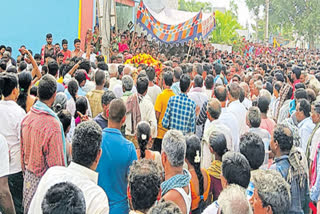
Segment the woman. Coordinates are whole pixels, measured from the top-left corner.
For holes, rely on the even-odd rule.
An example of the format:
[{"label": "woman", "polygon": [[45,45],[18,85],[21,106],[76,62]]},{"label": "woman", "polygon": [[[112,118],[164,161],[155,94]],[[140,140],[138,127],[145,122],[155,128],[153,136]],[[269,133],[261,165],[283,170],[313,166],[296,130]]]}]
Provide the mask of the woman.
[{"label": "woman", "polygon": [[192,202],[191,206],[192,214],[198,214],[202,213],[205,207],[205,202],[208,200],[210,192],[210,186],[211,180],[207,170],[200,168],[200,162],[201,158],[200,156],[201,152],[201,148],[200,139],[195,135],[191,135],[193,136],[188,137],[186,141],[187,146],[186,157],[186,162],[188,166],[188,169],[191,175],[191,182],[190,180],[191,190]]},{"label": "woman", "polygon": [[140,148],[136,150],[138,158],[138,160],[145,158],[145,159],[149,159],[153,160],[160,166],[162,166],[161,157],[160,153],[156,151],[151,151],[150,149],[152,145],[151,144],[151,129],[150,124],[144,121],[142,121],[138,123],[136,130],[136,135],[139,147]]},{"label": "woman", "polygon": [[210,192],[212,193],[213,197],[213,201],[217,200],[222,190],[221,180],[220,176],[221,174],[222,156],[228,151],[227,146],[225,135],[219,132],[213,132],[210,136],[209,140],[210,144],[210,150],[214,157],[214,161],[212,162],[210,167],[208,168],[208,172],[210,176],[211,183]]},{"label": "woman", "polygon": [[88,108],[88,103],[86,97],[82,96],[79,96],[76,101],[76,112],[74,116],[76,118],[75,120],[75,124],[76,126],[82,122],[85,116],[88,120],[87,112]]},{"label": "woman", "polygon": [[67,102],[67,109],[70,113],[70,114],[74,116],[76,112],[76,102],[78,95],[77,96],[78,90],[79,89],[78,82],[74,79],[73,79],[68,83],[68,87],[65,92],[65,94],[67,90],[71,96],[71,100],[70,98]]},{"label": "woman", "polygon": [[32,86],[32,76],[30,72],[24,71],[18,74],[19,83],[19,87],[20,91],[19,96],[17,100],[17,104],[28,113],[33,105],[36,101],[37,100],[36,97],[30,94],[30,90]]},{"label": "woman", "polygon": [[10,161],[8,178],[10,191],[14,202],[16,213],[23,213],[22,204],[23,180],[20,157],[20,126],[21,122],[27,113],[16,103],[19,95],[18,82],[17,76],[13,74],[8,74],[4,73],[0,75],[0,98],[2,94],[4,99],[0,101],[0,116],[1,120],[0,125],[0,134],[4,136],[8,144]]},{"label": "woman", "polygon": [[56,113],[60,112],[62,110],[66,109],[67,105],[67,96],[62,92],[58,92],[60,93],[57,93],[55,100],[52,106],[53,111]]}]

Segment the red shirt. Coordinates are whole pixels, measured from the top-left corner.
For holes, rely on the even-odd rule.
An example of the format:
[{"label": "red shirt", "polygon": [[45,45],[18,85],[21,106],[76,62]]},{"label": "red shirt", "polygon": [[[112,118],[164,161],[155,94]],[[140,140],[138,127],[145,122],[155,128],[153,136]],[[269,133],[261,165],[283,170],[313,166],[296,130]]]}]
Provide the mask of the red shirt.
[{"label": "red shirt", "polygon": [[48,113],[31,108],[30,112],[26,116],[21,123],[21,137],[20,141],[21,157],[21,165],[23,171],[27,170],[39,177],[42,177],[47,170],[49,168],[53,166],[65,166],[64,154],[62,136],[60,125],[58,121]]},{"label": "red shirt", "polygon": [[125,50],[129,50],[129,48],[127,44],[118,43],[120,44],[118,44],[119,50],[119,52],[124,52]]},{"label": "red shirt", "polygon": [[63,62],[64,63],[66,62],[64,61],[68,58],[71,58],[71,52],[72,51],[68,50],[64,52],[64,50],[59,51],[64,55]]}]

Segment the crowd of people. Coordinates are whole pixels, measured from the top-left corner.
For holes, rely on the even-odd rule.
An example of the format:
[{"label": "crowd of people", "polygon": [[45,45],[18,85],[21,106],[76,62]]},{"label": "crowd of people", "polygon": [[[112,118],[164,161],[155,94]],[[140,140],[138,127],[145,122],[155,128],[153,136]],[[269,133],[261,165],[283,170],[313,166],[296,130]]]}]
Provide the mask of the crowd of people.
[{"label": "crowd of people", "polygon": [[[89,30],[85,40],[75,39],[73,52],[69,50],[68,41],[64,39],[59,43],[53,43],[53,35],[48,34],[40,52],[35,54],[24,45],[19,49],[20,55],[14,59],[10,46],[0,46],[0,202],[0,213],[9,214],[15,213],[44,214],[62,213],[159,214],[210,214],[221,213],[225,214],[316,213],[320,208],[320,51],[283,48],[274,49],[246,42],[241,52],[228,52],[215,49],[211,44],[198,41],[175,47],[167,48],[147,39],[145,35],[127,31],[112,36],[110,64],[106,64],[104,56],[100,55],[101,41],[97,27],[93,33]],[[141,64],[137,67],[123,63],[139,53],[148,54],[162,63],[161,74],[157,74],[153,66]],[[80,49],[83,41],[85,50]]]}]

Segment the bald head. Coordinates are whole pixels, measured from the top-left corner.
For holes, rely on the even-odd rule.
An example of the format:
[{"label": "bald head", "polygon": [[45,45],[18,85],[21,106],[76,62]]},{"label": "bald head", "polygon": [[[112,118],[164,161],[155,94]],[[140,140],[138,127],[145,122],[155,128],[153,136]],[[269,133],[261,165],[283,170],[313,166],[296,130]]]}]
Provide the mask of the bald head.
[{"label": "bald head", "polygon": [[221,113],[221,105],[218,99],[214,98],[213,98],[208,102],[207,109],[207,110],[209,114],[214,120],[218,119]]},{"label": "bald head", "polygon": [[240,85],[241,88],[243,88],[245,92],[245,96],[247,97],[248,93],[249,95],[250,89],[247,83],[243,82],[241,82]]},{"label": "bald head", "polygon": [[116,65],[112,64],[109,66],[109,73],[110,77],[117,77],[118,71],[118,69]]},{"label": "bald head", "polygon": [[214,90],[214,94],[217,99],[221,102],[225,102],[227,98],[227,91],[225,87],[221,85],[219,86],[217,86]]},{"label": "bald head", "polygon": [[129,66],[125,66],[123,70],[124,75],[131,75],[131,68]]},{"label": "bald head", "polygon": [[230,84],[228,89],[229,93],[234,100],[238,100],[240,97],[240,87],[238,83],[232,83]]}]

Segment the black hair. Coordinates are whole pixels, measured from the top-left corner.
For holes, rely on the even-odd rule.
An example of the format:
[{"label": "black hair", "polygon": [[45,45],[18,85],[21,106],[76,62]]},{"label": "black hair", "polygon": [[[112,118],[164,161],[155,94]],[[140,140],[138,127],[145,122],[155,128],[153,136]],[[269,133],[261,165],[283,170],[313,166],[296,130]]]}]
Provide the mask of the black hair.
[{"label": "black hair", "polygon": [[55,61],[50,61],[48,64],[48,73],[55,77],[57,75],[59,68],[59,66],[57,62]]},{"label": "black hair", "polygon": [[64,54],[60,52],[56,55],[59,57],[64,57]]},{"label": "black hair", "polygon": [[140,159],[145,158],[145,151],[150,138],[151,133],[151,129],[149,124],[147,122],[143,121],[139,122],[136,128],[137,129],[136,133],[137,135],[137,140],[139,145],[140,151]]},{"label": "black hair", "polygon": [[5,71],[7,67],[7,63],[3,60],[0,60],[0,70],[1,68],[4,72]]},{"label": "black hair", "polygon": [[80,188],[73,184],[69,182],[62,182],[54,185],[49,188],[45,195],[41,204],[42,212],[44,214],[57,214],[61,213],[68,214],[86,214],[86,204],[84,194]]},{"label": "black hair", "polygon": [[84,81],[86,81],[86,77],[85,72],[84,70],[80,70],[76,71],[75,75],[75,79],[76,79],[79,85],[80,88],[80,84]]},{"label": "black hair", "polygon": [[260,96],[262,97],[259,97],[258,101],[258,105],[257,106],[260,110],[260,112],[266,114],[268,110],[270,102],[268,98],[264,96]]},{"label": "black hair", "polygon": [[0,51],[2,49],[6,49],[6,46],[4,45],[0,45]]},{"label": "black hair", "polygon": [[63,44],[61,45],[68,44],[68,41],[65,39],[63,39],[61,43]]},{"label": "black hair", "polygon": [[194,87],[201,87],[202,89],[203,85],[203,77],[197,74],[194,78]]},{"label": "black hair", "polygon": [[298,89],[306,89],[306,86],[302,83],[297,83],[296,85],[295,83],[295,87],[296,91]]},{"label": "black hair", "polygon": [[241,86],[240,89],[240,93],[239,100],[241,104],[244,100],[245,98],[245,91]]},{"label": "black hair", "polygon": [[221,64],[217,63],[214,64],[214,69],[216,73],[216,75],[220,75],[222,68]]},{"label": "black hair", "polygon": [[289,153],[293,145],[293,136],[291,131],[289,127],[285,125],[280,124],[275,126],[273,134],[274,140],[275,143],[276,141],[279,145],[281,152],[284,152]]},{"label": "black hair", "polygon": [[74,44],[78,43],[79,41],[81,44],[81,40],[77,38],[74,40]]},{"label": "black hair", "polygon": [[47,39],[52,38],[52,34],[50,33],[49,32],[46,36],[46,38],[49,38]]},{"label": "black hair", "polygon": [[100,70],[98,70],[95,74],[95,82],[97,86],[100,86],[104,84],[105,78],[106,75],[104,71]]},{"label": "black hair", "polygon": [[212,132],[209,138],[210,145],[213,150],[215,151],[218,156],[222,158],[223,155],[228,151],[227,146],[227,144],[226,139],[224,134],[219,132]]},{"label": "black hair", "polygon": [[102,131],[100,127],[96,122],[92,121],[86,121],[81,123],[75,128],[74,133],[72,140],[72,161],[88,168],[92,166],[92,165],[96,159],[99,151],[101,147],[102,135]]},{"label": "black hair", "polygon": [[30,90],[30,95],[32,95],[36,97],[38,96],[37,91],[37,86],[32,86]]},{"label": "black hair", "polygon": [[299,99],[298,102],[300,104],[299,108],[300,109],[298,110],[303,112],[305,117],[310,117],[311,107],[310,103],[307,99],[303,98],[304,99]]},{"label": "black hair", "polygon": [[202,198],[204,191],[204,180],[203,175],[201,171],[200,163],[201,157],[201,145],[200,140],[196,135],[192,135],[186,139],[186,147],[187,145],[186,152],[186,160],[194,167],[199,183],[199,193],[200,197],[199,208],[200,214],[204,209],[204,205],[203,196]]},{"label": "black hair", "polygon": [[18,73],[17,70],[15,66],[9,66],[6,71],[7,73],[11,73],[16,74]]},{"label": "black hair", "polygon": [[266,82],[265,86],[267,91],[269,91],[272,96],[273,94],[273,87],[271,83],[270,82]]},{"label": "black hair", "polygon": [[125,104],[122,99],[115,99],[111,101],[109,109],[109,120],[118,123],[122,122],[121,121],[124,117],[126,113],[126,108]]},{"label": "black hair", "polygon": [[282,86],[281,82],[277,81],[274,85],[274,89],[279,93]]},{"label": "black hair", "polygon": [[18,74],[19,83],[19,87],[20,91],[17,101],[17,104],[23,109],[26,111],[26,105],[28,94],[28,90],[30,86],[32,81],[32,77],[30,72],[24,71]]},{"label": "black hair", "polygon": [[97,67],[100,69],[104,71],[108,71],[108,65],[103,61],[99,62],[98,61]]},{"label": "black hair", "polygon": [[197,74],[202,75],[203,71],[203,67],[202,64],[198,63],[196,63],[193,65],[197,73]]},{"label": "black hair", "polygon": [[49,73],[48,72],[48,67],[45,65],[43,65],[41,69],[43,71],[44,71],[45,74]]},{"label": "black hair", "polygon": [[19,64],[19,71],[22,71],[26,69],[27,67],[27,63],[23,61],[22,60]]},{"label": "black hair", "polygon": [[307,99],[308,97],[306,90],[302,88],[300,88],[296,90],[295,89],[294,96],[296,100],[303,99]]},{"label": "black hair", "polygon": [[86,73],[90,73],[89,72],[91,68],[90,61],[85,59],[85,60],[82,61],[79,66],[79,69],[82,69],[86,71]]},{"label": "black hair", "polygon": [[163,73],[163,79],[165,83],[165,85],[169,86],[170,87],[172,86],[173,82],[173,74],[174,73],[170,72],[166,71],[168,72]]},{"label": "black hair", "polygon": [[301,68],[297,66],[294,66],[292,69],[292,71],[296,76],[297,79],[299,79],[301,75]]},{"label": "black hair", "polygon": [[260,136],[256,135],[258,134],[248,132],[241,136],[239,148],[240,148],[240,153],[244,155],[247,159],[248,160],[252,170],[260,169],[258,168],[263,164],[265,156],[265,149],[264,144]]},{"label": "black hair", "polygon": [[41,101],[45,101],[50,99],[56,93],[57,87],[56,79],[52,76],[52,75],[49,74],[45,75],[40,79],[38,87],[38,96],[40,100]]},{"label": "black hair", "polygon": [[71,113],[67,110],[64,109],[64,110],[59,111],[57,114],[58,117],[60,121],[63,126],[64,132],[66,132],[68,128],[71,124],[72,117]]},{"label": "black hair", "polygon": [[213,88],[214,82],[214,77],[210,74],[206,76],[205,83],[206,89],[211,90]]},{"label": "black hair", "polygon": [[191,80],[189,75],[187,74],[182,74],[181,78],[180,79],[180,86],[181,92],[186,93],[189,88]]},{"label": "black hair", "polygon": [[103,95],[102,94],[101,103],[102,105],[106,105],[110,104],[112,100],[116,99],[116,97],[114,93],[112,91],[108,90],[109,91],[105,91]]},{"label": "black hair", "polygon": [[149,66],[146,70],[146,73],[150,82],[152,82],[154,80],[155,76],[155,69],[153,67]]},{"label": "black hair", "polygon": [[88,103],[86,97],[82,96],[79,96],[76,100],[76,108],[75,117],[74,115],[75,119],[78,115],[77,112],[79,112],[84,115],[85,115],[87,110],[88,110]]},{"label": "black hair", "polygon": [[293,90],[291,86],[290,86],[289,90],[287,94],[286,99],[287,100],[291,99],[293,92]]},{"label": "black hair", "polygon": [[76,102],[76,96],[79,88],[78,84],[76,80],[73,79],[69,81],[68,86],[68,91],[73,99],[74,99],[74,102]]},{"label": "black hair", "polygon": [[34,55],[34,58],[35,60],[39,59],[40,60],[41,59],[41,55],[37,53],[37,54]]},{"label": "black hair", "polygon": [[118,68],[118,75],[120,76],[123,72],[125,66],[123,65],[119,65]]},{"label": "black hair", "polygon": [[247,188],[250,181],[250,175],[251,177],[250,169],[250,165],[248,161],[245,157],[245,156],[240,153],[236,152],[227,152],[222,158],[222,173],[223,177],[227,180],[228,185],[235,184],[240,186],[246,189]]},{"label": "black hair", "polygon": [[147,91],[149,83],[149,81],[147,77],[146,76],[144,77],[138,77],[136,85],[137,85],[137,91],[139,94],[143,94]]},{"label": "black hair", "polygon": [[1,73],[3,74],[0,74],[0,95],[4,95],[2,96],[7,97],[11,94],[14,89],[18,87],[18,80],[16,76],[17,75],[5,73]]}]

